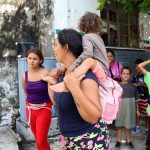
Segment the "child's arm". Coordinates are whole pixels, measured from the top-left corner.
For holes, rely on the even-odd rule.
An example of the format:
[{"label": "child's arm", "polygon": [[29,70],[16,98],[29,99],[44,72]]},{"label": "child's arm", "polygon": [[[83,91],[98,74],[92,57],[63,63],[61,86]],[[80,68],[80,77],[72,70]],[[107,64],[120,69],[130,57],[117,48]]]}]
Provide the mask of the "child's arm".
[{"label": "child's arm", "polygon": [[135,94],[136,106],[136,115],[139,116],[140,116],[139,108],[138,107],[138,103],[140,100],[140,96],[137,89],[135,85],[134,84]]},{"label": "child's arm", "polygon": [[139,116],[140,116],[140,112],[138,106],[138,101],[136,104],[136,115]]},{"label": "child's arm", "polygon": [[148,61],[145,61],[139,64],[138,66],[140,70],[141,70],[144,75],[145,73],[146,75],[147,71],[145,68],[146,65],[150,64],[150,60],[146,60]]}]

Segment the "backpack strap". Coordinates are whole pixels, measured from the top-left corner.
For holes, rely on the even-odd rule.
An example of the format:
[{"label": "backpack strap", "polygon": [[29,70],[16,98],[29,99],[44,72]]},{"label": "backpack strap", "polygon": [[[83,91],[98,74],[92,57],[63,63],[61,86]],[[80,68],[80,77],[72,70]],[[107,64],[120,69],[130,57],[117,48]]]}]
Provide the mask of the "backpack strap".
[{"label": "backpack strap", "polygon": [[114,76],[112,72],[111,68],[109,68],[110,73],[112,80]]},{"label": "backpack strap", "polygon": [[121,78],[120,69],[120,65],[118,61],[117,62],[118,69],[120,80],[121,82]]},{"label": "backpack strap", "polygon": [[[114,76],[112,72],[111,68],[109,68],[110,74],[112,79],[114,79]],[[120,67],[119,62],[117,60],[117,65],[119,74],[120,76],[120,69],[119,71]]]},{"label": "backpack strap", "polygon": [[120,67],[118,60],[117,62],[118,70],[118,72],[120,68],[119,65]]}]

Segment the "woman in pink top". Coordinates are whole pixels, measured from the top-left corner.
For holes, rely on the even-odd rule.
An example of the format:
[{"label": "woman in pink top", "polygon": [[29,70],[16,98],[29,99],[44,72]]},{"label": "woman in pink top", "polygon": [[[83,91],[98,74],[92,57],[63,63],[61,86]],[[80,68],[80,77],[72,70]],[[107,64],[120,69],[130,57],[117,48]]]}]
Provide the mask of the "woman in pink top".
[{"label": "woman in pink top", "polygon": [[109,76],[113,79],[117,81],[121,81],[121,76],[122,64],[115,59],[115,55],[114,51],[110,50],[108,50],[107,53],[109,64]]}]

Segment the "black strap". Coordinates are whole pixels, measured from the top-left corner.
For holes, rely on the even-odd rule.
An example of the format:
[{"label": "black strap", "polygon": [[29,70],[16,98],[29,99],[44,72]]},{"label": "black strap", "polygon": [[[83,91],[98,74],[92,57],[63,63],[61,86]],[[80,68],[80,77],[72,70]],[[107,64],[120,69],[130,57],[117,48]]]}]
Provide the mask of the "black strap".
[{"label": "black strap", "polygon": [[119,62],[117,60],[117,64],[119,73],[120,76],[119,66]]},{"label": "black strap", "polygon": [[112,80],[114,76],[111,70],[111,68],[109,68],[110,73]]},{"label": "black strap", "polygon": [[25,74],[25,81],[28,81],[28,71],[26,71]]}]

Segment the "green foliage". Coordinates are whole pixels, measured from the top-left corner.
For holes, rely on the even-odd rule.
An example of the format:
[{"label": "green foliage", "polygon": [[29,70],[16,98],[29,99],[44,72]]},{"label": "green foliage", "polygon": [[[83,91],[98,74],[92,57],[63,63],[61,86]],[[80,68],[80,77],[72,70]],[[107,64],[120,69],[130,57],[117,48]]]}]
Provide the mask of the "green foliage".
[{"label": "green foliage", "polygon": [[141,11],[142,12],[149,12],[150,10],[150,0],[143,0],[143,1],[140,5],[139,3],[139,7]]},{"label": "green foliage", "polygon": [[98,4],[99,3],[96,9],[98,10],[102,10],[103,9],[105,4],[105,0],[97,0]]},{"label": "green foliage", "polygon": [[99,2],[97,9],[97,10],[101,10],[99,11],[103,10],[103,9],[105,5],[106,4],[110,4],[114,2],[116,2],[122,5],[123,7],[124,12],[128,13],[129,12],[133,12],[131,11],[137,10],[141,12],[145,13],[150,11],[150,0],[97,0],[98,4]]}]

